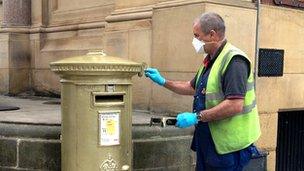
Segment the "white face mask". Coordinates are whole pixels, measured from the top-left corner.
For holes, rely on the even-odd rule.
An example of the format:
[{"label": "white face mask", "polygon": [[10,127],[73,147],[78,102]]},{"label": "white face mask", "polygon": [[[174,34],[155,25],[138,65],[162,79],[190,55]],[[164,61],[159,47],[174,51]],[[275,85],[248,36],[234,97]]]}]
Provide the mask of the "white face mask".
[{"label": "white face mask", "polygon": [[196,52],[200,54],[206,54],[204,47],[205,43],[206,42],[201,41],[196,38],[193,38],[192,44]]}]

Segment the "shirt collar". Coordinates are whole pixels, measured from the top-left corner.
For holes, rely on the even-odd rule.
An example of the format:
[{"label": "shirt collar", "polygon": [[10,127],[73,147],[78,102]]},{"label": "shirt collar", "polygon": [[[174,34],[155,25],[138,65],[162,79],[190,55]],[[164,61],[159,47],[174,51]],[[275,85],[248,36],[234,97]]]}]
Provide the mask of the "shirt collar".
[{"label": "shirt collar", "polygon": [[206,62],[208,66],[209,63],[213,63],[223,49],[227,42],[227,40],[225,39],[220,46],[216,51],[214,55],[212,56],[208,54],[205,58],[203,63],[205,64],[206,67]]}]

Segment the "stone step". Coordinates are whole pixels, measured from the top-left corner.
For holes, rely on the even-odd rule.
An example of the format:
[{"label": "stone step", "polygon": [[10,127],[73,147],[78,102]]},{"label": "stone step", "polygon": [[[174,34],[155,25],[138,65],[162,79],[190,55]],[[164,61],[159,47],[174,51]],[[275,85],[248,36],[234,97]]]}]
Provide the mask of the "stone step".
[{"label": "stone step", "polygon": [[[60,170],[61,165],[60,136],[60,126],[56,125],[40,125],[30,124],[0,123],[0,170],[23,170]],[[158,169],[162,170],[173,169],[173,170],[178,169],[185,168],[186,170],[193,169],[195,161],[194,154],[189,149],[191,138],[192,129],[184,129],[181,131],[171,126],[171,127],[162,128],[158,126],[137,125],[132,128],[133,136],[133,162],[134,170],[148,169]]]},{"label": "stone step", "polygon": [[[0,96],[0,102],[5,105],[14,105],[20,107],[20,110],[10,111],[0,111],[0,170],[8,171],[19,170],[40,170],[59,171],[61,167],[61,157],[60,136],[61,132],[60,113],[60,105],[57,103],[50,103],[60,99],[34,97],[28,98],[23,98]],[[163,127],[158,125],[154,126],[149,126],[151,117],[161,116],[159,115],[154,115],[149,112],[145,111],[134,110],[132,117],[133,121],[132,133],[133,151],[133,170],[137,171],[146,170],[160,171],[165,170],[173,170],[188,171],[195,170],[195,154],[189,149],[193,132],[193,128],[184,129],[180,129],[173,126]],[[245,170],[250,170],[259,171],[266,170],[266,155],[252,160]]]},{"label": "stone step", "polygon": [[[0,170],[42,170],[59,171],[61,166],[60,135],[60,126],[56,125],[38,125],[6,123],[0,123]],[[191,142],[193,129],[179,129],[172,126],[165,127],[142,125],[135,125],[132,130],[133,136],[133,170],[175,170],[188,171],[195,170],[195,155],[190,149],[190,142]],[[266,170],[266,155],[252,160],[245,170],[258,171]]]}]

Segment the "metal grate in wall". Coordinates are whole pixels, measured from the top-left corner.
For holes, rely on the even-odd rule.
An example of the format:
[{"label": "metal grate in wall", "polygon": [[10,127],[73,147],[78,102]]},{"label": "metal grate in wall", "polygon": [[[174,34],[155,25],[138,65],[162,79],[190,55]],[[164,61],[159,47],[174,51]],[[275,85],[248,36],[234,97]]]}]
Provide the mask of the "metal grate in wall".
[{"label": "metal grate in wall", "polygon": [[266,49],[260,48],[259,50],[258,69],[258,76],[260,77],[283,76],[283,70],[284,54],[284,50],[276,49]]},{"label": "metal grate in wall", "polygon": [[276,160],[276,171],[304,171],[304,109],[299,110],[289,111],[280,111],[278,117],[278,131],[277,137]]}]

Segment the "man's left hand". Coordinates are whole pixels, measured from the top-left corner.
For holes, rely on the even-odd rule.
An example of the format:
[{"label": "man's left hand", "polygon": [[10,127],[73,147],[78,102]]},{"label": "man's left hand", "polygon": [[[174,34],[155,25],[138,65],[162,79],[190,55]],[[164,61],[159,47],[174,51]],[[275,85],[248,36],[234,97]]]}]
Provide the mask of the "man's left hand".
[{"label": "man's left hand", "polygon": [[177,115],[177,121],[176,126],[180,128],[186,128],[194,125],[198,123],[197,115],[196,113],[184,112],[185,113],[181,113]]}]

